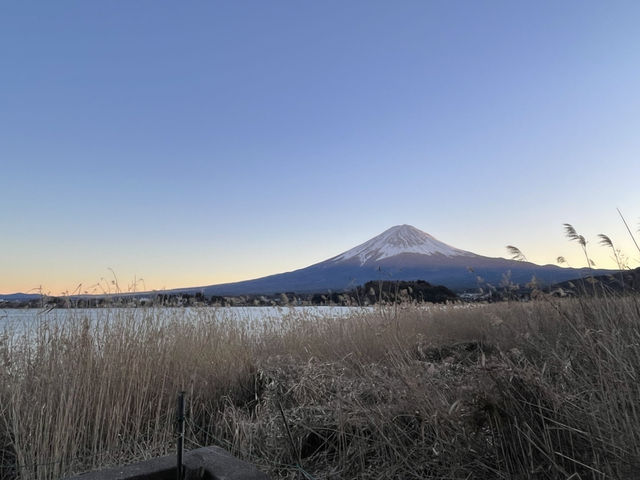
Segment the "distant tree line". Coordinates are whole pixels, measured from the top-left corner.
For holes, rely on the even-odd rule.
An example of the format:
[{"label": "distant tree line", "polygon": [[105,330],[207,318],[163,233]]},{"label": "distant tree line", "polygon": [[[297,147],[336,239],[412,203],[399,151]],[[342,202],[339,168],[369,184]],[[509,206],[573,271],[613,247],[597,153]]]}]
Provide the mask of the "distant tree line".
[{"label": "distant tree line", "polygon": [[332,291],[313,293],[280,292],[266,295],[208,296],[202,292],[188,293],[184,292],[174,293],[135,294],[77,297],[55,297],[45,296],[27,301],[3,303],[3,307],[24,308],[86,308],[156,306],[180,307],[193,306],[293,306],[318,305],[363,306],[381,303],[419,302],[441,303],[458,300],[457,294],[442,285],[434,286],[423,280],[414,281],[371,281],[347,291]]},{"label": "distant tree line", "polygon": [[415,281],[371,281],[348,292],[351,297],[355,296],[360,301],[369,304],[380,303],[421,302],[436,303],[445,303],[449,301],[455,301],[458,297],[453,291],[446,287],[441,285],[434,286],[423,280],[417,280]]}]

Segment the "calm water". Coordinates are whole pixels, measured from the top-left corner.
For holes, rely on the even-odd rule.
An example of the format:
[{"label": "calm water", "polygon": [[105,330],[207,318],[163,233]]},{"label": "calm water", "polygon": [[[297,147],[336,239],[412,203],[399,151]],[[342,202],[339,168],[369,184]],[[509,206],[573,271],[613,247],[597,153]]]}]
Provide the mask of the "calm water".
[{"label": "calm water", "polygon": [[49,311],[40,309],[0,309],[0,332],[4,332],[16,334],[36,329],[43,325],[62,324],[68,322],[81,322],[88,318],[93,325],[114,320],[143,321],[151,318],[162,321],[181,320],[233,321],[243,323],[247,325],[268,322],[276,325],[290,319],[301,318],[310,319],[332,317],[336,318],[345,317],[371,310],[371,308],[355,307],[323,306],[307,306],[303,307],[207,307],[171,308],[157,307],[125,308],[67,309],[54,309]]}]

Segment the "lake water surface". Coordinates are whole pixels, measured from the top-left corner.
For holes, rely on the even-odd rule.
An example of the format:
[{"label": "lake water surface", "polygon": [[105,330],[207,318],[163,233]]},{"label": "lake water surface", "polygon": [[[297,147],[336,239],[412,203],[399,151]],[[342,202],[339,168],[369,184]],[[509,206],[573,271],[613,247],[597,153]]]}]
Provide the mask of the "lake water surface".
[{"label": "lake water surface", "polygon": [[88,320],[94,325],[110,321],[144,321],[150,318],[156,321],[203,321],[238,322],[249,326],[267,322],[276,325],[288,320],[303,318],[307,319],[322,318],[340,318],[371,311],[373,307],[311,306],[301,307],[159,307],[115,308],[71,309],[0,309],[0,332],[15,334],[33,330],[43,325],[48,325],[81,322]]}]

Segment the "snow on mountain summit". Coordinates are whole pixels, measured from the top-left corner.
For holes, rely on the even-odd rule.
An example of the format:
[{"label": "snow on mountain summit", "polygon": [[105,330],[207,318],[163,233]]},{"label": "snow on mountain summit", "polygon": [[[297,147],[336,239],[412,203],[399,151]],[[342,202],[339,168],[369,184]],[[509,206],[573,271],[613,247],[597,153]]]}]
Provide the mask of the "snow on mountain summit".
[{"label": "snow on mountain summit", "polygon": [[399,225],[390,228],[379,235],[360,245],[333,258],[335,262],[358,258],[361,266],[370,261],[376,261],[402,254],[414,254],[431,255],[440,254],[447,257],[460,256],[474,256],[473,253],[455,248],[440,241],[428,234],[410,225]]}]

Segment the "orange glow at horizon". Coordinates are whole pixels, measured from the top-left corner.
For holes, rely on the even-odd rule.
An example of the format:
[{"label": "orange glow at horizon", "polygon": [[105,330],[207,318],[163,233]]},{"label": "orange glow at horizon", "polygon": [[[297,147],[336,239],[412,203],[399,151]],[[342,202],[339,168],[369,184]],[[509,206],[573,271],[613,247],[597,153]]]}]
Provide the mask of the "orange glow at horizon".
[{"label": "orange glow at horizon", "polygon": [[[18,269],[12,272],[5,270],[0,282],[0,294],[23,293],[41,293],[54,296],[81,294],[100,294],[122,292],[168,290],[182,288],[190,288],[243,281],[306,267],[325,258],[298,265],[262,265],[260,270],[248,267],[218,269],[216,273],[197,271],[191,273],[183,271],[174,273],[153,271],[148,275],[143,275],[129,271],[119,271],[106,268],[99,274],[82,272],[76,269],[49,271],[30,269]],[[566,248],[564,256],[569,264],[558,265],[556,261],[557,257],[549,258],[547,253],[552,247],[544,248],[540,247],[534,251],[525,251],[528,261],[542,265],[553,264],[563,267],[581,268],[587,266],[583,255],[573,248]],[[605,249],[594,250],[590,255],[595,262],[595,268],[612,269],[617,268],[610,252]],[[482,255],[509,258],[507,252],[483,252],[479,248],[474,252]]]}]

